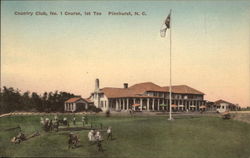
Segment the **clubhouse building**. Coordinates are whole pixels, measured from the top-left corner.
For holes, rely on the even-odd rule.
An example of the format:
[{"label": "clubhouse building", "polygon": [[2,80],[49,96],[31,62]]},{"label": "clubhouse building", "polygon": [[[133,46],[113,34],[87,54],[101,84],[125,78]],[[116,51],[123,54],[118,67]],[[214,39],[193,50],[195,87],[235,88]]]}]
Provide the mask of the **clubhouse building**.
[{"label": "clubhouse building", "polygon": [[[123,88],[106,87],[102,88],[99,87],[99,79],[96,79],[95,84],[95,90],[90,94],[92,95],[88,98],[97,108],[101,108],[103,112],[108,110],[113,111],[125,111],[131,109],[141,111],[163,111],[161,110],[169,111],[169,87],[162,87],[151,82],[140,83],[130,86],[126,83],[124,83]],[[190,110],[197,111],[207,103],[204,99],[204,93],[197,90],[186,85],[176,85],[172,87],[172,106],[171,106],[174,111],[179,111]]]}]

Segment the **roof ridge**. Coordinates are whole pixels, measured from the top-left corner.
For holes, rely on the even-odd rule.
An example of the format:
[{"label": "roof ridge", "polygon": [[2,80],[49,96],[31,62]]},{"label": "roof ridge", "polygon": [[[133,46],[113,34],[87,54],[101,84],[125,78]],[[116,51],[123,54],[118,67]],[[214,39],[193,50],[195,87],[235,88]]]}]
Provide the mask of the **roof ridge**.
[{"label": "roof ridge", "polygon": [[231,104],[235,104],[228,101],[221,99],[218,100],[214,101],[215,102],[223,102]]},{"label": "roof ridge", "polygon": [[[182,85],[172,85],[172,87],[175,86],[186,86],[191,88],[191,87],[185,84],[180,84]],[[167,87],[171,87],[169,86],[163,86],[164,88]]]},{"label": "roof ridge", "polygon": [[157,84],[156,84],[152,82],[140,82],[142,83],[138,83],[131,86],[128,88],[134,87],[139,85],[148,84],[152,84],[161,88],[163,88]]}]

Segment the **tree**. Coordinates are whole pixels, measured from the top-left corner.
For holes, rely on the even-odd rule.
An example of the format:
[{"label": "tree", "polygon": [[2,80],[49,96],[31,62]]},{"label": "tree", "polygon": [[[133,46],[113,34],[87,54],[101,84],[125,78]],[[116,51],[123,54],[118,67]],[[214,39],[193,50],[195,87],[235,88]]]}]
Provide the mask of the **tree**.
[{"label": "tree", "polygon": [[35,109],[38,111],[43,111],[42,100],[39,95],[35,92],[32,92],[31,97],[31,101],[34,108]]},{"label": "tree", "polygon": [[22,110],[21,101],[21,96],[19,91],[17,88],[16,90],[13,88],[12,87],[8,88],[4,86],[3,89],[3,91],[1,93],[1,109],[0,111],[3,113],[10,112],[16,110]]},{"label": "tree", "polygon": [[43,111],[50,112],[63,112],[64,110],[64,102],[70,98],[75,96],[76,95],[70,93],[64,92],[57,92],[59,91],[51,92],[44,92],[41,96],[39,95],[35,92],[29,93],[31,92],[27,91],[22,94],[21,95],[20,90],[12,88],[12,87],[8,88],[4,86],[2,91],[0,93],[0,98],[1,108],[0,112],[3,113],[11,112],[16,111],[23,111],[21,110],[30,111],[36,111],[45,112]]}]

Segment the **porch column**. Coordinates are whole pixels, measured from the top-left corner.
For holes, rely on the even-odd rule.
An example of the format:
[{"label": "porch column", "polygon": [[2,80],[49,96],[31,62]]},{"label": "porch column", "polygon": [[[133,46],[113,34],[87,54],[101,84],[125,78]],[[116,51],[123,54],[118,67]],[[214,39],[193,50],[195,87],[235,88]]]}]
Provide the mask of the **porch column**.
[{"label": "porch column", "polygon": [[160,99],[158,99],[158,101],[157,108],[159,112],[160,109]]},{"label": "porch column", "polygon": [[125,110],[125,99],[123,99],[123,110]]},{"label": "porch column", "polygon": [[147,98],[147,111],[151,110],[149,108],[149,98]]},{"label": "porch column", "polygon": [[194,100],[195,110],[196,112],[198,108],[198,106],[196,100]]},{"label": "porch column", "polygon": [[73,103],[73,111],[76,111],[76,103]]},{"label": "porch column", "polygon": [[107,99],[107,108],[109,111],[109,99]]},{"label": "porch column", "polygon": [[127,98],[127,111],[129,108],[129,98]]},{"label": "porch column", "polygon": [[119,99],[119,110],[123,110],[121,108],[121,99]]},{"label": "porch column", "polygon": [[118,110],[118,99],[116,99],[116,110]]},{"label": "porch column", "polygon": [[154,108],[155,104],[155,99],[153,97],[152,105],[152,109],[154,112],[155,106]]},{"label": "porch column", "polygon": [[[162,104],[164,105],[165,103],[164,99],[162,99]],[[163,106],[160,108],[163,110],[165,110],[165,106]]]},{"label": "porch column", "polygon": [[143,109],[143,104],[142,106],[143,102],[142,98],[140,98],[140,100],[141,112]]},{"label": "porch column", "polygon": [[[134,97],[133,102],[133,104],[137,103],[135,102],[136,100]],[[132,110],[135,110],[135,106],[131,107],[134,109]]]}]

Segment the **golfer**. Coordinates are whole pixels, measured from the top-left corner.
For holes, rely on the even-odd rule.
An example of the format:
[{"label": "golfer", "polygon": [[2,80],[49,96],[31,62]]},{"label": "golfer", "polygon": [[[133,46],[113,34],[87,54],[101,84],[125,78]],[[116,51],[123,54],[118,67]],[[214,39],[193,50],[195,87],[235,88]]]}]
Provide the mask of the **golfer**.
[{"label": "golfer", "polygon": [[112,128],[109,126],[107,130],[107,139],[108,141],[110,137],[112,141]]},{"label": "golfer", "polygon": [[76,125],[76,119],[74,115],[73,120],[73,124]]},{"label": "golfer", "polygon": [[84,128],[85,122],[85,118],[86,117],[82,116],[82,120],[83,126]]}]

